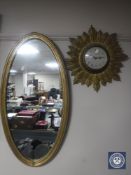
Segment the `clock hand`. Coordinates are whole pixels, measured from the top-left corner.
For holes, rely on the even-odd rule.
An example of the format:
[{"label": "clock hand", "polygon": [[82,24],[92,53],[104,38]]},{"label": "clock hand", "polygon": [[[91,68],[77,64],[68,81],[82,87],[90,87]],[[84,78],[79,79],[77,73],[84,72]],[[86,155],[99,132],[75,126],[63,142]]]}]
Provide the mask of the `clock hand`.
[{"label": "clock hand", "polygon": [[98,59],[98,57],[93,56],[94,59]]},{"label": "clock hand", "polygon": [[93,56],[95,60],[96,59],[102,59],[104,57],[99,57]]},{"label": "clock hand", "polygon": [[98,59],[101,59],[105,57],[103,57],[98,57]]}]

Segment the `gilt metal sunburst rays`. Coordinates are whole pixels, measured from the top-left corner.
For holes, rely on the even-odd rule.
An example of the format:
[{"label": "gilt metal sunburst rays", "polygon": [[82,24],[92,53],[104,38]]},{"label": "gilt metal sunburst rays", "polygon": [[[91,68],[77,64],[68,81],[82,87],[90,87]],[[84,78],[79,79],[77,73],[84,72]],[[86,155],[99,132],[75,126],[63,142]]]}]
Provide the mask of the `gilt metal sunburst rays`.
[{"label": "gilt metal sunburst rays", "polygon": [[[122,49],[121,48],[117,39],[117,35],[115,34],[104,33],[101,31],[96,31],[96,30],[92,25],[89,29],[88,33],[84,32],[81,36],[79,36],[76,38],[70,38],[71,46],[70,44],[68,53],[69,57],[67,60],[67,68],[72,72],[71,75],[75,77],[74,78],[73,83],[75,84],[79,83],[84,84],[86,84],[88,87],[92,85],[95,91],[99,91],[101,85],[106,86],[107,83],[112,83],[112,80],[120,81],[120,77],[119,74],[121,71],[121,67],[124,65],[121,63],[127,59],[127,55],[123,53]],[[89,69],[85,66],[84,65],[85,63],[83,57],[88,49],[89,48],[96,47],[104,49],[105,50],[108,56],[108,64],[100,69],[94,70],[94,71]]]}]

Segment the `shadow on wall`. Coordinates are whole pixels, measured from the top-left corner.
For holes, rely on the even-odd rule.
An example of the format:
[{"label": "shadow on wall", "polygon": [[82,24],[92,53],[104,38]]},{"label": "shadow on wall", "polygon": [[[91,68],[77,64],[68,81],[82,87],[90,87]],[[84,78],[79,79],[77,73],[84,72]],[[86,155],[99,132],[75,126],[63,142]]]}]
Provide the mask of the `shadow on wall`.
[{"label": "shadow on wall", "polygon": [[2,32],[2,15],[0,13],[0,32]]}]

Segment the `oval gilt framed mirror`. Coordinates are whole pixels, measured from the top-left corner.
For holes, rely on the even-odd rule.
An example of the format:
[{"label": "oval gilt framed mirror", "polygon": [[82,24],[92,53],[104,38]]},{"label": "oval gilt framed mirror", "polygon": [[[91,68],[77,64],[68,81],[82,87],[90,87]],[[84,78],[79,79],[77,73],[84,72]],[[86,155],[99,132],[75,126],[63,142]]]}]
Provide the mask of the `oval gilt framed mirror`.
[{"label": "oval gilt framed mirror", "polygon": [[15,155],[24,163],[31,166],[39,166],[44,164],[51,160],[56,154],[59,150],[62,143],[65,135],[68,122],[69,114],[69,97],[68,80],[66,70],[63,61],[62,57],[58,49],[53,42],[47,37],[41,34],[37,33],[32,33],[25,36],[8,55],[6,63],[4,69],[2,78],[1,99],[1,113],[3,125],[6,137],[11,148]]}]

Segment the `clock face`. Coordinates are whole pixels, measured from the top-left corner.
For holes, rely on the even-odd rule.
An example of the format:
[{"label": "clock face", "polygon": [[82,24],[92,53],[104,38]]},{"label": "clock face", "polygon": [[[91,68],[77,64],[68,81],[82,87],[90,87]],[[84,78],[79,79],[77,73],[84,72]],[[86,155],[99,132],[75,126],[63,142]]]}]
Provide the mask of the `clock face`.
[{"label": "clock face", "polygon": [[106,50],[101,47],[95,46],[97,47],[92,47],[87,50],[84,56],[84,60],[87,67],[92,70],[96,70],[97,71],[102,69],[107,65],[108,61],[108,56]]}]

